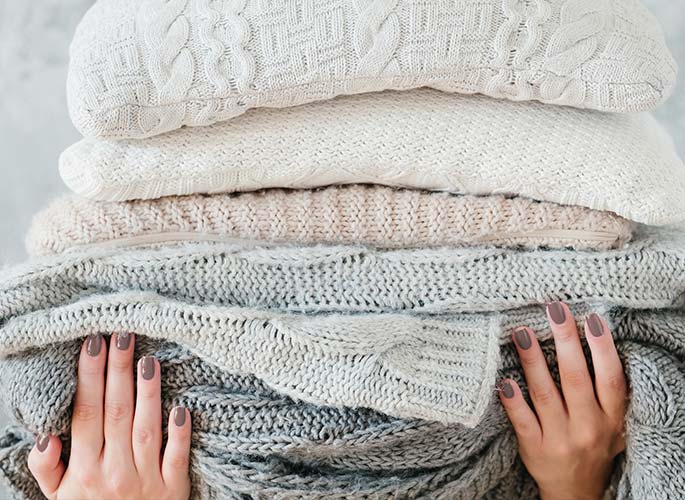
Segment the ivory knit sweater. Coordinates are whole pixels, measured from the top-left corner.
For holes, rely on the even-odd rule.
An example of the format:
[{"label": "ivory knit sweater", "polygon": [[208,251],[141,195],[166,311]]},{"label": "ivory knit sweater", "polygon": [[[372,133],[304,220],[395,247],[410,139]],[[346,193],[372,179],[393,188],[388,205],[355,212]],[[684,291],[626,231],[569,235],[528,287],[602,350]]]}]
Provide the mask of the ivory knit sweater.
[{"label": "ivory knit sweater", "polygon": [[447,1],[381,0],[338,0],[295,2],[176,0],[99,0],[85,16],[71,45],[68,90],[71,116],[77,128],[86,136],[141,138],[159,134],[187,125],[205,125],[237,116],[250,108],[291,106],[344,94],[427,86],[451,92],[480,93],[517,100],[536,99],[551,103],[622,112],[652,109],[669,95],[675,80],[676,68],[658,24],[639,0],[552,0],[525,2],[511,0]]},{"label": "ivory knit sweater", "polygon": [[363,183],[445,191],[463,194],[508,194],[539,200],[614,212],[633,221],[658,226],[685,220],[685,168],[667,134],[650,115],[615,115],[533,103],[516,103],[477,96],[460,96],[424,89],[406,92],[389,92],[346,97],[293,108],[256,110],[228,122],[208,127],[187,128],[145,140],[114,141],[95,138],[82,140],[66,150],[60,158],[60,172],[65,183],[79,195],[99,200],[116,201],[202,193],[239,192],[270,188],[311,188],[338,184]]},{"label": "ivory knit sweater", "polygon": [[351,185],[312,190],[287,190],[275,189],[254,193],[177,197],[125,203],[99,203],[73,196],[60,198],[35,217],[27,239],[29,254],[53,254],[90,245],[120,247],[126,245],[158,244],[188,240],[223,241],[237,239],[274,243],[365,245],[383,248],[417,248],[487,244],[506,247],[570,247],[576,249],[607,249],[621,246],[630,239],[633,227],[630,222],[616,215],[575,206],[563,206],[521,198],[509,198],[502,196],[464,196],[375,186]]}]

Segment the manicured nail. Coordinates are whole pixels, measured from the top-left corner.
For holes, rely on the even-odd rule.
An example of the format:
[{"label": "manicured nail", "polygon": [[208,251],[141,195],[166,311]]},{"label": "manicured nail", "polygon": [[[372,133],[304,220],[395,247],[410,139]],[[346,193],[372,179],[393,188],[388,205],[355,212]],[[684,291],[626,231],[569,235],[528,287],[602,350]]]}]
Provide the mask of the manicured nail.
[{"label": "manicured nail", "polygon": [[510,399],[514,397],[514,391],[513,387],[510,382],[506,381],[505,381],[500,384],[500,389],[505,398]]},{"label": "manicured nail", "polygon": [[116,334],[116,345],[118,349],[123,351],[127,350],[130,344],[131,336],[129,332],[120,333]]},{"label": "manicured nail", "polygon": [[548,312],[553,322],[560,325],[564,323],[566,318],[565,313],[563,306],[560,302],[556,301],[548,304],[547,307]]},{"label": "manicured nail", "polygon": [[604,332],[604,327],[601,319],[598,314],[593,313],[587,318],[587,323],[590,331],[593,336],[598,337],[602,336]]},{"label": "manicured nail", "polygon": [[49,444],[50,440],[50,436],[46,434],[41,434],[43,435],[39,435],[36,439],[36,446],[39,452],[44,452],[47,448]]},{"label": "manicured nail", "polygon": [[176,407],[174,410],[174,421],[176,426],[181,427],[185,424],[186,417],[186,413],[185,408],[181,407]]},{"label": "manicured nail", "polygon": [[519,327],[514,332],[514,337],[517,344],[521,349],[526,350],[530,348],[532,344],[532,342],[526,327]]},{"label": "manicured nail", "polygon": [[86,348],[88,354],[92,357],[96,357],[100,352],[102,344],[102,335],[98,334],[88,336]]},{"label": "manicured nail", "polygon": [[144,356],[141,363],[142,371],[142,375],[143,379],[148,380],[153,379],[155,372],[155,358],[148,356]]}]

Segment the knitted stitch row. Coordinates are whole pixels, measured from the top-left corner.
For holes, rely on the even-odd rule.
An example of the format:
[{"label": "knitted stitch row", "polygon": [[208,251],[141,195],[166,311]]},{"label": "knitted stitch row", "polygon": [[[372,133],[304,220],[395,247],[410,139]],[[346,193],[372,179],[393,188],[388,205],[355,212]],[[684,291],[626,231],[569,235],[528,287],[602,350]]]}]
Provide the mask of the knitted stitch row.
[{"label": "knitted stitch row", "polygon": [[82,135],[139,138],[160,134],[187,125],[205,125],[237,116],[251,108],[292,106],[345,94],[427,86],[450,92],[477,93],[517,100],[539,100],[551,103],[620,112],[650,110],[667,97],[675,84],[676,67],[657,22],[640,0],[606,1],[549,0],[541,1],[498,0],[421,2],[410,0],[334,0],[292,3],[239,0],[99,0],[83,18],[70,49],[70,66],[67,86],[72,119]]},{"label": "knitted stitch row", "polygon": [[[135,355],[154,354],[161,360],[165,414],[176,404],[186,405],[192,412],[194,431],[191,461],[194,499],[247,498],[280,498],[342,499],[373,498],[402,499],[425,498],[463,499],[480,498],[536,498],[535,485],[516,458],[516,441],[501,406],[493,396],[481,423],[473,430],[458,424],[446,425],[418,420],[397,419],[368,410],[314,406],[283,397],[253,377],[230,373],[216,363],[192,355],[178,344],[153,342],[139,335]],[[631,401],[627,418],[627,448],[623,465],[618,468],[614,484],[617,499],[675,499],[685,486],[685,478],[678,472],[685,467],[685,451],[681,445],[685,432],[685,374],[682,370],[685,352],[685,310],[661,311],[614,310],[608,317],[630,382]],[[19,498],[36,498],[36,486],[26,467],[26,456],[34,442],[29,432],[55,432],[68,442],[70,404],[74,391],[79,342],[60,342],[41,348],[23,350],[0,363],[0,377],[11,413],[23,429],[8,430],[0,441],[0,476],[16,491]],[[515,348],[509,341],[502,346],[500,376],[523,380]],[[526,315],[543,339],[549,337],[541,310],[516,312],[518,322]],[[549,363],[553,361],[554,351],[551,340],[541,342]],[[27,344],[38,340],[42,328],[37,328]],[[43,321],[34,325],[48,328],[50,323]],[[70,316],[62,316],[67,326]]]},{"label": "knitted stitch row", "polygon": [[571,304],[599,302],[634,308],[667,307],[682,304],[685,288],[685,232],[678,230],[643,228],[624,249],[603,252],[531,251],[489,248],[384,251],[358,247],[268,248],[221,244],[190,244],[181,246],[127,251],[91,249],[67,255],[39,258],[6,271],[0,282],[0,316],[11,316],[73,300],[92,288],[104,292],[137,290],[156,292],[168,298],[192,302],[203,302],[279,311],[316,312],[389,312],[408,311],[430,313],[500,311],[553,300],[564,300]]},{"label": "knitted stitch row", "polygon": [[445,191],[471,195],[510,194],[538,200],[610,211],[637,222],[658,226],[685,220],[685,168],[669,137],[651,115],[616,115],[534,103],[517,103],[478,96],[458,96],[427,89],[404,92],[387,92],[345,97],[304,106],[257,110],[228,122],[207,127],[187,128],[145,140],[84,139],[67,149],[60,158],[60,173],[67,186],[82,196],[107,201],[118,201],[200,193],[239,192],[270,188],[311,188],[339,184],[362,183]]},{"label": "knitted stitch row", "polygon": [[192,305],[163,299],[156,294],[129,293],[89,296],[71,304],[46,308],[14,318],[2,317],[4,325],[0,333],[0,356],[17,353],[32,347],[41,347],[99,332],[126,331],[183,344],[206,360],[232,372],[254,374],[278,392],[313,404],[371,408],[390,415],[474,426],[480,421],[490,400],[495,381],[502,328],[500,315],[470,316],[455,318],[421,318],[403,315],[284,315],[237,308]]},{"label": "knitted stitch row", "polygon": [[563,206],[516,197],[492,196],[464,196],[366,185],[351,185],[312,190],[291,190],[273,189],[255,193],[179,197],[124,203],[99,203],[74,196],[61,197],[35,217],[27,239],[28,254],[39,255],[60,253],[79,246],[108,243],[112,245],[206,239],[224,240],[228,238],[277,243],[363,245],[384,248],[405,248],[455,246],[471,246],[482,243],[506,247],[570,247],[576,249],[608,249],[621,246],[630,239],[633,227],[630,222],[609,212],[601,212],[575,206]]}]

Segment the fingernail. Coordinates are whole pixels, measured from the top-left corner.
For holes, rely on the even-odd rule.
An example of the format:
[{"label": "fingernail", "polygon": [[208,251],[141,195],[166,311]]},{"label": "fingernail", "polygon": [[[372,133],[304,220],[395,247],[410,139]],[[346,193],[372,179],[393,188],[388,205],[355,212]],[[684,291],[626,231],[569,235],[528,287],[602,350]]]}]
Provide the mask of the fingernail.
[{"label": "fingernail", "polygon": [[118,333],[116,336],[116,345],[118,349],[123,351],[128,349],[128,348],[130,344],[131,337],[130,333],[126,332],[122,333]]},{"label": "fingernail", "polygon": [[176,426],[181,427],[185,424],[186,417],[186,413],[185,408],[181,407],[176,407],[174,410],[174,421]]},{"label": "fingernail", "polygon": [[142,371],[142,375],[143,379],[148,380],[153,379],[155,372],[155,358],[148,356],[144,356],[141,363]]},{"label": "fingernail", "polygon": [[46,434],[41,434],[43,435],[39,435],[36,439],[36,445],[39,452],[44,452],[47,448],[49,444],[50,440],[50,436]]},{"label": "fingernail", "polygon": [[566,318],[565,313],[563,306],[560,302],[556,301],[548,304],[547,307],[548,312],[553,322],[560,325],[564,323]]},{"label": "fingernail", "polygon": [[603,323],[601,319],[597,313],[593,313],[587,318],[587,323],[590,331],[593,336],[598,337],[602,336],[604,332],[604,328]]},{"label": "fingernail", "polygon": [[521,349],[526,350],[530,348],[532,344],[532,342],[527,330],[528,329],[524,327],[519,327],[514,332],[514,337],[517,344]]},{"label": "fingernail", "polygon": [[96,357],[100,352],[102,344],[102,335],[98,334],[88,336],[86,348],[88,354],[92,357]]},{"label": "fingernail", "polygon": [[505,398],[510,399],[514,397],[514,391],[513,387],[510,382],[506,381],[505,381],[500,384],[500,389]]}]

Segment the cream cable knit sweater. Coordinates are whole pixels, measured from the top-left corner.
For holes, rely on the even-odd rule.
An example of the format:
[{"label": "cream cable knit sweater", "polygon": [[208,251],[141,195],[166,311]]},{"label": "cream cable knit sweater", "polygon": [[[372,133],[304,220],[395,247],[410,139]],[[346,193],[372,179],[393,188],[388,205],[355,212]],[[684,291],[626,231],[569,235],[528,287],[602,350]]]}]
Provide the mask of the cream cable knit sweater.
[{"label": "cream cable knit sweater", "polygon": [[517,100],[531,100],[620,112],[652,109],[666,98],[674,85],[676,69],[658,24],[639,0],[452,0],[448,1],[382,0],[338,0],[295,2],[270,2],[243,0],[99,0],[83,19],[72,44],[68,86],[71,115],[77,128],[85,135],[140,139],[188,125],[205,125],[234,117],[254,107],[286,107],[345,94],[426,86],[451,92],[477,93]]},{"label": "cream cable knit sweater", "polygon": [[354,96],[303,106],[278,110],[257,110],[223,124],[182,130],[141,141],[111,141],[87,138],[66,150],[60,159],[60,172],[66,184],[79,194],[90,198],[114,201],[188,194],[248,191],[271,187],[308,188],[334,184],[367,183],[448,191],[465,194],[511,194],[544,201],[610,211],[637,222],[658,225],[685,220],[685,168],[667,135],[649,115],[614,115],[532,103],[517,103],[474,96],[458,96],[425,89]]},{"label": "cream cable knit sweater", "polygon": [[203,239],[212,240],[243,239],[269,243],[365,245],[383,248],[417,248],[487,244],[506,247],[569,247],[580,250],[618,248],[630,239],[633,227],[629,221],[607,212],[501,196],[459,196],[415,190],[401,190],[379,186],[350,185],[313,190],[272,190],[234,195],[171,197],[156,200],[120,203],[99,203],[73,196],[60,198],[35,217],[27,238],[27,249],[31,255],[52,254],[91,245],[117,247]]}]

